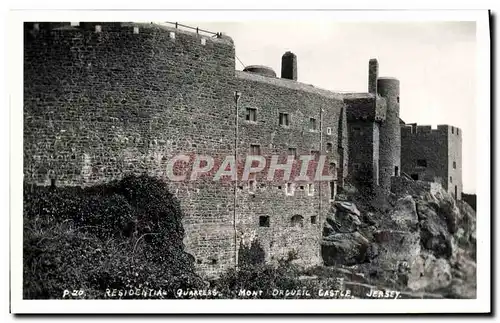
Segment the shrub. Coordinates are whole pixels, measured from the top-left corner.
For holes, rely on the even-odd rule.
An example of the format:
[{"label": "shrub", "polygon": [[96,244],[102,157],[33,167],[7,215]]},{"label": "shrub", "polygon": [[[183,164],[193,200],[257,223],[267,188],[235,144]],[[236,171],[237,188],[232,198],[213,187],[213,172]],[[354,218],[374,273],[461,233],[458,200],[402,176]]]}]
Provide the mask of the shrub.
[{"label": "shrub", "polygon": [[127,177],[119,181],[84,189],[78,188],[68,188],[24,187],[24,277],[23,290],[24,298],[30,299],[47,298],[61,298],[63,290],[83,288],[87,298],[103,298],[106,288],[126,289],[147,287],[157,289],[167,290],[202,286],[203,282],[194,272],[194,257],[185,252],[183,243],[184,231],[182,224],[182,214],[179,202],[168,190],[167,185],[160,180],[144,176],[138,177]]}]

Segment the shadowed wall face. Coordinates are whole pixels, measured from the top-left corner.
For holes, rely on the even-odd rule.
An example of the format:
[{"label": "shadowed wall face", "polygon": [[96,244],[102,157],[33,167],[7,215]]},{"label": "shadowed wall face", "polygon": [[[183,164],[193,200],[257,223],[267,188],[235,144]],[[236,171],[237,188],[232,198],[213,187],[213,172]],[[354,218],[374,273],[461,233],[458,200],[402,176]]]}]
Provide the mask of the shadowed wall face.
[{"label": "shadowed wall face", "polygon": [[287,52],[282,56],[281,77],[282,78],[288,79],[292,80],[297,81],[297,56],[291,52]]},{"label": "shadowed wall face", "polygon": [[[51,29],[26,29],[24,57],[24,173],[26,182],[48,186],[54,179],[57,185],[88,186],[121,178],[125,174],[146,174],[164,179],[183,207],[187,251],[194,255],[198,272],[212,276],[234,267],[240,242],[256,233],[262,243],[268,262],[292,256],[305,265],[321,263],[319,242],[321,223],[326,213],[331,195],[330,183],[318,183],[313,179],[300,183],[293,183],[295,194],[287,194],[287,183],[278,181],[267,182],[257,178],[257,185],[251,188],[248,182],[238,184],[236,213],[234,206],[234,181],[213,181],[214,171],[193,181],[170,182],[167,170],[168,163],[179,154],[187,155],[192,163],[196,154],[210,156],[219,161],[234,155],[236,138],[239,159],[244,160],[252,145],[259,145],[262,154],[288,155],[288,148],[294,148],[298,155],[310,155],[312,150],[326,154],[337,169],[346,164],[347,146],[345,122],[340,122],[343,111],[343,100],[337,95],[295,82],[296,76],[296,57],[291,53],[285,61],[290,80],[243,72],[235,73],[235,57],[234,46],[230,38],[211,38],[170,28],[146,24],[95,24],[78,26],[59,25]],[[235,137],[235,90],[241,93],[238,118],[239,136]],[[188,179],[190,169],[179,167],[174,170],[176,175],[186,174]],[[255,121],[246,119],[247,108],[255,109]],[[288,114],[288,124],[280,124],[280,113]],[[312,118],[316,126],[310,129]]]}]

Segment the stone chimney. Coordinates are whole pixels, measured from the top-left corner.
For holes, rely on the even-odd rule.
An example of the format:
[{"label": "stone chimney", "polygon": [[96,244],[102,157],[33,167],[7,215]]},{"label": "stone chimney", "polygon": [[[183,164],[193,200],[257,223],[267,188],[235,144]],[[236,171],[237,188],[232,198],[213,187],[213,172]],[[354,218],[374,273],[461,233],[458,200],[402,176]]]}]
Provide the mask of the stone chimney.
[{"label": "stone chimney", "polygon": [[282,57],[281,74],[281,78],[283,78],[297,81],[297,56],[288,50]]}]

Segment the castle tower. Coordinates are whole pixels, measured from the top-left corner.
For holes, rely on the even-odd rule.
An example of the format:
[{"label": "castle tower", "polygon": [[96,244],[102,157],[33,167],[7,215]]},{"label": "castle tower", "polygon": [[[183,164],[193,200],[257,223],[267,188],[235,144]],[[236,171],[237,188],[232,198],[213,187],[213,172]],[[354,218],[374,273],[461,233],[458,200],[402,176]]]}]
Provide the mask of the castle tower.
[{"label": "castle tower", "polygon": [[399,80],[392,78],[386,78],[385,77],[377,79],[377,88],[378,94],[386,100],[387,107],[386,118],[380,127],[379,174],[379,182],[382,187],[386,189],[390,189],[392,176],[399,176],[401,169],[401,134],[399,116],[399,101],[400,85]]},{"label": "castle tower", "polygon": [[378,93],[377,92],[377,83],[379,67],[377,59],[370,59],[369,62],[369,73],[368,88],[368,92],[374,94]]},{"label": "castle tower", "polygon": [[288,50],[282,57],[281,74],[281,78],[289,79],[292,80],[296,81],[297,79],[297,56]]}]

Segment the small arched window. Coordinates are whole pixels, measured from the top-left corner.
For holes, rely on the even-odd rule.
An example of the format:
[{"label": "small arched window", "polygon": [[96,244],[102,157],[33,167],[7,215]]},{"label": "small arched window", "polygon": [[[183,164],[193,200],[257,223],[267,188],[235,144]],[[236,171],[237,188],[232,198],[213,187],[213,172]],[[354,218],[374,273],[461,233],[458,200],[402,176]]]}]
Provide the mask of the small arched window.
[{"label": "small arched window", "polygon": [[304,219],[301,215],[294,215],[293,217],[292,215],[291,222],[292,226],[297,227],[303,227],[303,223]]}]

